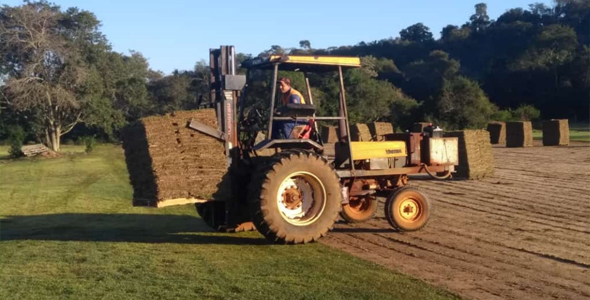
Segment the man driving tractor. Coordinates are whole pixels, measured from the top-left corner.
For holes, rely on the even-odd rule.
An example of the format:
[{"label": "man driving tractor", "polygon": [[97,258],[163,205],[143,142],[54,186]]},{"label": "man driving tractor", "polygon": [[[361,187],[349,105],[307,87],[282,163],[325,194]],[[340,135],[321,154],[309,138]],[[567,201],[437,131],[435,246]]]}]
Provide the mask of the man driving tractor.
[{"label": "man driving tractor", "polygon": [[279,84],[279,88],[282,94],[283,94],[281,98],[282,100],[282,104],[285,105],[289,103],[296,104],[306,104],[305,100],[301,93],[293,88],[291,87],[291,83],[290,79],[286,78],[281,78],[277,83]]},{"label": "man driving tractor", "polygon": [[[305,99],[302,94],[291,86],[291,82],[289,78],[281,78],[277,83],[282,94],[281,97],[281,101],[283,106],[277,114],[283,114],[288,104],[294,105],[301,104],[306,104]],[[297,121],[275,121],[273,127],[276,130],[273,130],[273,138],[287,138],[285,139],[293,138],[294,128],[298,125],[304,125],[308,123],[304,121]]]}]

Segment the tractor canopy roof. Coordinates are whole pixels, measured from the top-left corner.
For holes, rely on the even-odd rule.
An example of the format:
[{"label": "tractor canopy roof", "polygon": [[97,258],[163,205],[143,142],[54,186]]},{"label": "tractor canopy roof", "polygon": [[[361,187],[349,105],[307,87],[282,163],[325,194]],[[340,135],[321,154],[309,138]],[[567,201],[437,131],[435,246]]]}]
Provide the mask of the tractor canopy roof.
[{"label": "tractor canopy roof", "polygon": [[274,64],[279,64],[279,70],[291,71],[314,72],[318,72],[337,71],[339,66],[343,68],[361,68],[360,59],[357,57],[325,56],[301,55],[272,55],[268,57],[250,59],[243,62],[242,67],[249,69],[268,69],[272,70]]}]

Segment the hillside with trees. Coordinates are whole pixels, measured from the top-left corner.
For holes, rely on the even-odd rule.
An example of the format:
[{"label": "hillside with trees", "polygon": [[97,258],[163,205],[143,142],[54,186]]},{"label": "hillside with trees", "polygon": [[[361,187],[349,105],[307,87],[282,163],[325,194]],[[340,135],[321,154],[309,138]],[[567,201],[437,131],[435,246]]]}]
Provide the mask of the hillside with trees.
[{"label": "hillside with trees", "polygon": [[[582,0],[557,0],[552,7],[537,3],[526,9],[517,8],[508,10],[495,20],[489,18],[485,2],[475,5],[473,13],[463,25],[449,25],[443,28],[438,40],[424,23],[416,23],[400,31],[398,37],[346,46],[315,49],[309,40],[300,41],[298,48],[284,48],[276,44],[259,54],[238,54],[239,62],[256,55],[285,54],[342,55],[361,57],[363,68],[345,73],[351,122],[390,121],[399,129],[404,129],[415,121],[431,120],[449,129],[482,128],[491,120],[568,118],[573,122],[588,122],[590,107],[590,2]],[[29,2],[19,6],[2,6],[0,13],[1,50],[0,140],[38,141],[59,151],[61,140],[71,141],[86,136],[94,136],[103,141],[117,141],[121,127],[144,116],[184,109],[195,109],[208,101],[209,68],[206,62],[197,62],[191,69],[175,71],[168,75],[150,68],[147,60],[138,49],[127,54],[115,52],[100,28],[101,24],[97,16],[91,12],[74,8],[64,8],[43,1]],[[336,114],[339,87],[334,74],[316,74],[311,77],[312,93],[321,114]],[[253,72],[247,101],[252,105],[265,107],[270,91],[270,73]],[[296,88],[304,86],[302,75],[296,73],[283,75],[291,77]]]}]

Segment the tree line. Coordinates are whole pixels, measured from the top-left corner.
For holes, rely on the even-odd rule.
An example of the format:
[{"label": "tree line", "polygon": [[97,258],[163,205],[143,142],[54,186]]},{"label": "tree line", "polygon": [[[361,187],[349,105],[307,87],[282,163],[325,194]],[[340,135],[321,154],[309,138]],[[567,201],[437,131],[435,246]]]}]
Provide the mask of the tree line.
[{"label": "tree line", "polygon": [[[448,129],[481,128],[490,120],[501,120],[547,118],[569,118],[575,121],[588,120],[590,87],[590,2],[581,0],[557,0],[552,7],[536,3],[525,9],[509,9],[496,20],[490,20],[485,3],[476,4],[474,13],[465,24],[444,26],[439,39],[434,39],[432,32],[421,22],[401,30],[399,36],[357,45],[314,49],[310,41],[300,41],[298,48],[284,48],[274,45],[256,56],[287,54],[340,55],[361,57],[362,68],[345,72],[345,82],[351,122],[391,121],[399,129],[406,129],[413,121],[433,121]],[[0,140],[40,141],[58,151],[61,141],[93,136],[105,141],[116,141],[122,127],[142,117],[176,110],[195,109],[209,101],[209,67],[205,61],[197,62],[191,70],[176,70],[168,75],[150,68],[146,58],[140,52],[132,51],[127,54],[115,52],[100,30],[100,20],[91,12],[74,8],[65,9],[45,1],[37,1],[15,6],[4,5],[0,10],[1,83],[0,106]],[[334,74],[310,74],[313,99],[321,115],[337,114],[338,82]],[[249,106],[267,108],[271,80],[269,72],[252,72],[247,101]],[[295,87],[305,92],[303,74],[290,72],[281,75],[291,77]],[[238,62],[244,61],[254,55],[239,53]]]}]

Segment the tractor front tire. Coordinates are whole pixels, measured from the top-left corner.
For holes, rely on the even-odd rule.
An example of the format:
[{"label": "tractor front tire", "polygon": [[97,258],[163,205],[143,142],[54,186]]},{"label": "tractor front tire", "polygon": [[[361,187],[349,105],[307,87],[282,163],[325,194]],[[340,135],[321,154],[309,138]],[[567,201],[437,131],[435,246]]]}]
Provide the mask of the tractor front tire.
[{"label": "tractor front tire", "polygon": [[253,221],[258,231],[268,239],[277,243],[299,244],[312,242],[327,234],[328,231],[332,229],[341,209],[341,187],[339,179],[327,160],[312,152],[300,150],[288,150],[275,155],[263,166],[259,169],[251,182],[249,192],[249,198]]},{"label": "tractor front tire", "polygon": [[400,231],[417,231],[426,225],[431,215],[432,209],[429,198],[417,188],[407,186],[399,189],[389,196],[385,204],[385,217],[391,226]]}]

